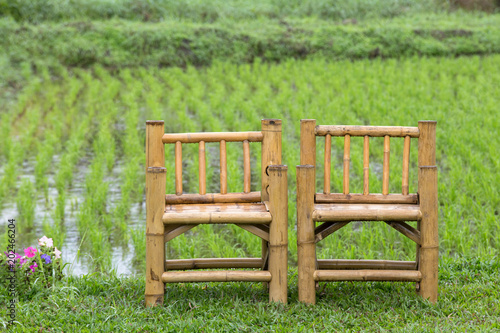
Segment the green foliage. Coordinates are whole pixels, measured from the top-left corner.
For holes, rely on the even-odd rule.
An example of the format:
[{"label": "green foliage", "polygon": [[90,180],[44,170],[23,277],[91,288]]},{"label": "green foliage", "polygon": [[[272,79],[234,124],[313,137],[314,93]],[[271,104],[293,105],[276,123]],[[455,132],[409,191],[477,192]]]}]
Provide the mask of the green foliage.
[{"label": "green foliage", "polygon": [[19,225],[22,230],[28,230],[32,229],[34,225],[34,221],[36,202],[36,196],[35,187],[33,183],[28,179],[24,179],[20,187],[19,192],[17,198],[17,207],[19,214]]}]

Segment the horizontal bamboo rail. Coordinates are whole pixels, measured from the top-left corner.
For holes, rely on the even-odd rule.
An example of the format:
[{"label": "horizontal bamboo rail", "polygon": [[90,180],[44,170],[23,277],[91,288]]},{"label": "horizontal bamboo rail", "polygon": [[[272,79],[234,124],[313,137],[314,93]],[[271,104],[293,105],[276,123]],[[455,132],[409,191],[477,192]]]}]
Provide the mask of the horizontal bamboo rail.
[{"label": "horizontal bamboo rail", "polygon": [[383,126],[357,126],[335,125],[319,125],[315,127],[315,136],[324,136],[328,134],[332,136],[346,136],[344,135],[358,136],[383,137],[387,135],[391,137],[402,137],[409,136],[413,138],[419,138],[419,131],[418,127]]},{"label": "horizontal bamboo rail", "polygon": [[371,270],[363,269],[361,270],[316,270],[313,275],[315,281],[412,281],[416,282],[421,281],[422,275],[419,271],[401,270]]},{"label": "horizontal bamboo rail", "polygon": [[197,259],[188,259],[170,260],[166,260],[165,265],[165,270],[180,270],[203,269],[230,268],[260,268],[263,263],[263,258],[199,258]]},{"label": "horizontal bamboo rail", "polygon": [[243,224],[249,224],[268,223],[272,221],[272,215],[268,212],[259,212],[243,211],[239,212],[196,212],[166,213],[163,216],[163,220],[164,224],[222,224],[226,223]]},{"label": "horizontal bamboo rail", "polygon": [[196,194],[185,194],[181,195],[167,194],[165,197],[165,204],[197,204],[220,203],[255,203],[261,201],[261,191],[253,191],[255,192],[243,193],[228,193],[224,194],[214,193],[209,193],[204,195]]},{"label": "horizontal bamboo rail", "polygon": [[334,259],[319,259],[317,261],[319,269],[332,270],[349,269],[353,270],[354,269],[360,270],[361,269],[374,269],[397,270],[417,270],[417,263],[414,261],[403,261],[381,260],[356,260]]},{"label": "horizontal bamboo rail", "polygon": [[270,272],[266,271],[238,271],[210,271],[188,272],[164,272],[162,275],[162,281],[165,283],[188,282],[223,282],[236,281],[259,282],[270,282],[272,277]]},{"label": "horizontal bamboo rail", "polygon": [[356,193],[346,195],[341,193],[326,194],[320,193],[316,193],[315,198],[315,203],[341,203],[364,204],[418,204],[418,194],[410,194],[406,195],[398,194],[390,194],[386,195],[380,194],[369,194],[367,195]]},{"label": "horizontal bamboo rail", "polygon": [[227,142],[238,142],[246,140],[250,142],[261,142],[263,138],[262,132],[253,132],[211,132],[189,133],[168,133],[163,135],[162,140],[164,144],[170,143],[174,143],[178,141],[182,143],[197,143],[201,141],[210,142],[219,142],[223,140]]},{"label": "horizontal bamboo rail", "polygon": [[320,222],[337,222],[360,221],[417,221],[421,219],[422,215],[418,205],[384,205],[338,204],[316,204],[312,216],[313,221]]}]

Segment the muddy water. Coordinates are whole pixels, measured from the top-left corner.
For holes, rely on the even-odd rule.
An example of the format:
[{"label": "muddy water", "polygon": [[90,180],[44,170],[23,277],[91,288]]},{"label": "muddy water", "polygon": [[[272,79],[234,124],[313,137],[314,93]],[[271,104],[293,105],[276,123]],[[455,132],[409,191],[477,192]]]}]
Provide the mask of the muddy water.
[{"label": "muddy water", "polygon": [[[67,189],[66,194],[64,226],[65,236],[61,250],[64,263],[68,263],[66,270],[67,274],[80,275],[90,273],[94,266],[92,257],[85,250],[85,243],[82,247],[82,234],[78,231],[77,222],[79,207],[84,202],[85,188],[85,179],[88,169],[87,159],[82,159],[74,174],[71,188]],[[34,226],[31,230],[22,233],[18,230],[16,240],[16,251],[21,253],[24,248],[37,245],[37,239],[43,236],[52,237],[50,232],[44,232],[43,224],[49,225],[44,230],[55,228],[54,213],[58,194],[54,179],[55,175],[52,171],[48,176],[49,187],[48,192],[48,202],[42,193],[37,193],[37,199],[35,211]],[[127,275],[143,273],[141,269],[133,265],[134,251],[132,240],[126,241],[116,239],[111,241],[111,256],[112,268],[119,275]],[[121,195],[118,176],[121,172],[121,166],[119,162],[114,168],[112,173],[103,180],[108,183],[108,192],[107,211],[112,212],[115,206],[121,199]],[[4,233],[8,220],[13,218],[17,220],[19,215],[14,196],[7,199],[0,211],[0,233]],[[131,206],[128,222],[129,230],[143,227],[145,220],[145,203],[143,199],[141,203],[135,203]],[[17,189],[25,178],[35,183],[34,172],[35,161],[27,161],[18,172]],[[54,156],[53,165],[59,165],[59,156]],[[1,177],[4,170],[0,170]]]}]

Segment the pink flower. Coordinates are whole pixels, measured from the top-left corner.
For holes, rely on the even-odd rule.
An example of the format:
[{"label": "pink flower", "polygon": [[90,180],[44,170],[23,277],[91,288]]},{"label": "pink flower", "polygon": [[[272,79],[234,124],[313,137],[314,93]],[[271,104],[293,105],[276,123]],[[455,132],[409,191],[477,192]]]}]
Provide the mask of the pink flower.
[{"label": "pink flower", "polygon": [[36,262],[34,262],[33,265],[29,266],[29,267],[32,271],[33,273],[35,270],[38,266]]},{"label": "pink flower", "polygon": [[45,236],[44,236],[38,240],[38,242],[39,246],[43,246],[52,247],[53,245],[53,240],[52,238],[48,238]]},{"label": "pink flower", "polygon": [[26,261],[27,263],[27,260],[25,256],[21,256],[23,257],[19,257],[19,264],[22,266]]},{"label": "pink flower", "polygon": [[56,247],[53,253],[55,254],[55,259],[60,259],[61,257],[61,253],[63,252],[59,251]]},{"label": "pink flower", "polygon": [[28,258],[30,258],[34,257],[36,252],[37,252],[37,249],[36,249],[32,247],[28,247],[28,248],[24,250],[25,254]]}]

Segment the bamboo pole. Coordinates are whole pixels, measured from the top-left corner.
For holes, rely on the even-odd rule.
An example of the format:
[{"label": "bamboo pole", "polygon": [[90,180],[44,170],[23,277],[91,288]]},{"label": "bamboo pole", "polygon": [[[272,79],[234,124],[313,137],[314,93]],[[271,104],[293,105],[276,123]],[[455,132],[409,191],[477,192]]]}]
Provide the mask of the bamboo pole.
[{"label": "bamboo pole", "polygon": [[421,240],[421,245],[419,251],[419,269],[422,275],[422,279],[420,283],[419,293],[423,298],[428,300],[433,303],[437,303],[438,291],[438,262],[439,258],[438,248],[439,244],[438,239],[438,206],[437,183],[437,169],[435,156],[436,144],[436,121],[419,121],[419,125],[420,135],[418,145],[418,162],[419,166],[418,183],[418,187],[420,206],[422,213],[422,219],[420,224]]},{"label": "bamboo pole", "polygon": [[349,222],[326,222],[319,226],[319,227],[315,228],[315,242],[317,243],[324,239],[331,234],[335,232],[348,224]]},{"label": "bamboo pole", "polygon": [[418,194],[410,194],[406,195],[398,194],[391,194],[385,195],[378,193],[363,195],[365,194],[354,193],[346,195],[341,193],[332,193],[327,195],[320,193],[316,193],[315,198],[315,203],[350,203],[352,204],[357,203],[374,204],[378,203],[397,204],[418,204]]},{"label": "bamboo pole", "polygon": [[200,140],[199,145],[199,194],[203,195],[206,194],[206,163],[205,146],[205,142]]},{"label": "bamboo pole", "polygon": [[421,244],[421,236],[419,231],[411,226],[402,221],[398,221],[388,222],[386,220],[386,223],[398,231],[418,244]]},{"label": "bamboo pole", "polygon": [[240,142],[246,140],[253,142],[261,142],[263,139],[263,133],[259,132],[203,132],[201,133],[172,133],[164,134],[162,138],[163,143],[174,143],[178,141],[182,143],[198,143],[202,141],[209,142],[219,142],[224,139],[227,142]]},{"label": "bamboo pole", "polygon": [[269,228],[267,225],[263,224],[258,224],[254,225],[248,224],[237,224],[237,226],[255,235],[268,242],[269,242]]},{"label": "bamboo pole", "polygon": [[172,271],[163,273],[162,278],[163,282],[167,283],[186,282],[228,282],[235,281],[258,282],[269,282],[271,279],[271,274],[267,271],[238,271],[232,270],[230,271],[217,271],[173,272]]},{"label": "bamboo pole", "polygon": [[[316,120],[312,119],[302,119],[300,122],[300,165],[316,165],[316,137],[315,132],[316,124]],[[315,171],[312,172],[315,174]]]},{"label": "bamboo pole", "polygon": [[368,196],[369,192],[369,136],[364,136],[364,145],[363,172],[363,194]]},{"label": "bamboo pole", "polygon": [[174,226],[169,232],[165,231],[164,238],[164,242],[166,243],[183,234],[189,230],[197,226],[196,224],[191,224],[193,225],[188,225]]},{"label": "bamboo pole", "polygon": [[384,147],[383,168],[383,185],[382,194],[387,195],[389,194],[389,182],[390,160],[390,138],[387,134],[385,137],[384,135]]},{"label": "bamboo pole", "polygon": [[164,294],[164,284],[161,279],[164,268],[163,263],[165,259],[164,226],[161,220],[165,206],[164,200],[166,181],[166,170],[164,166],[164,147],[161,139],[164,133],[164,121],[148,121],[146,124],[146,275],[145,302],[147,307],[163,304]]},{"label": "bamboo pole", "polygon": [[202,195],[198,194],[184,194],[180,196],[169,194],[165,195],[165,200],[166,204],[192,204],[199,203],[197,204],[208,203],[248,203],[261,202],[261,191],[253,191],[255,192],[243,193],[228,193],[224,194],[214,193],[210,193]]},{"label": "bamboo pole", "polygon": [[298,262],[298,285],[299,301],[310,304],[316,304],[315,283],[313,276],[316,266],[316,253],[315,242],[314,223],[311,217],[314,207],[314,165],[299,165],[297,168],[297,240]]},{"label": "bamboo pole", "polygon": [[319,269],[335,270],[346,269],[375,269],[398,270],[416,270],[417,266],[415,261],[403,261],[381,260],[348,260],[342,259],[319,259],[318,262]]},{"label": "bamboo pole", "polygon": [[411,139],[408,135],[404,139],[403,161],[402,176],[402,194],[404,195],[408,195],[409,193],[409,167],[410,151],[410,147]]},{"label": "bamboo pole", "polygon": [[241,212],[210,212],[194,211],[170,213],[165,213],[162,219],[163,223],[168,224],[224,224],[228,223],[241,224],[250,224],[267,223],[271,222],[272,218],[271,214],[268,212],[264,212],[246,211],[242,210]]},{"label": "bamboo pole", "polygon": [[419,128],[415,127],[384,126],[357,126],[335,125],[318,125],[316,131],[316,135],[320,136],[324,136],[327,134],[334,136],[346,136],[344,135],[358,136],[383,137],[387,135],[391,137],[402,137],[409,136],[413,138],[419,137]]},{"label": "bamboo pole", "polygon": [[270,199],[269,203],[270,207],[270,212],[273,217],[270,227],[269,234],[269,271],[272,276],[269,287],[269,296],[270,302],[279,302],[287,304],[287,274],[288,252],[288,198],[287,175],[287,166],[283,165],[272,165],[269,167],[270,183],[269,190]]},{"label": "bamboo pole", "polygon": [[318,270],[314,272],[314,277],[315,281],[413,281],[417,282],[421,280],[422,275],[419,271],[403,270],[369,270],[364,269],[360,270]]},{"label": "bamboo pole", "polygon": [[243,150],[244,170],[244,193],[250,193],[251,179],[250,160],[250,156],[249,141],[244,139],[243,144]]},{"label": "bamboo pole", "polygon": [[203,269],[230,268],[260,268],[262,264],[262,258],[197,258],[195,259],[189,259],[167,260],[165,263],[165,270],[180,270]]},{"label": "bamboo pole", "polygon": [[315,209],[312,214],[313,221],[320,222],[337,222],[360,221],[419,221],[422,217],[422,213],[417,205],[392,205],[388,204],[384,205],[356,204],[316,204],[314,207]]},{"label": "bamboo pole", "polygon": [[[262,137],[261,156],[261,201],[264,202],[269,201],[269,196],[268,187],[270,182],[267,168],[270,165],[281,165],[282,161],[282,138],[281,140],[282,123],[280,119],[263,119],[261,122]],[[264,261],[268,255],[268,242],[262,239],[261,256]]]},{"label": "bamboo pole", "polygon": [[180,141],[175,142],[175,181],[176,195],[182,195],[183,191],[182,176],[182,145]]},{"label": "bamboo pole", "polygon": [[222,194],[226,194],[227,192],[227,158],[226,145],[226,141],[221,139],[220,144],[220,193]]},{"label": "bamboo pole", "polygon": [[343,169],[343,193],[345,194],[349,194],[349,177],[350,155],[350,135],[346,134],[344,138],[344,148]]},{"label": "bamboo pole", "polygon": [[327,134],[325,137],[325,144],[324,165],[324,189],[323,193],[325,194],[329,194],[330,192],[330,186],[331,164],[331,135]]}]

